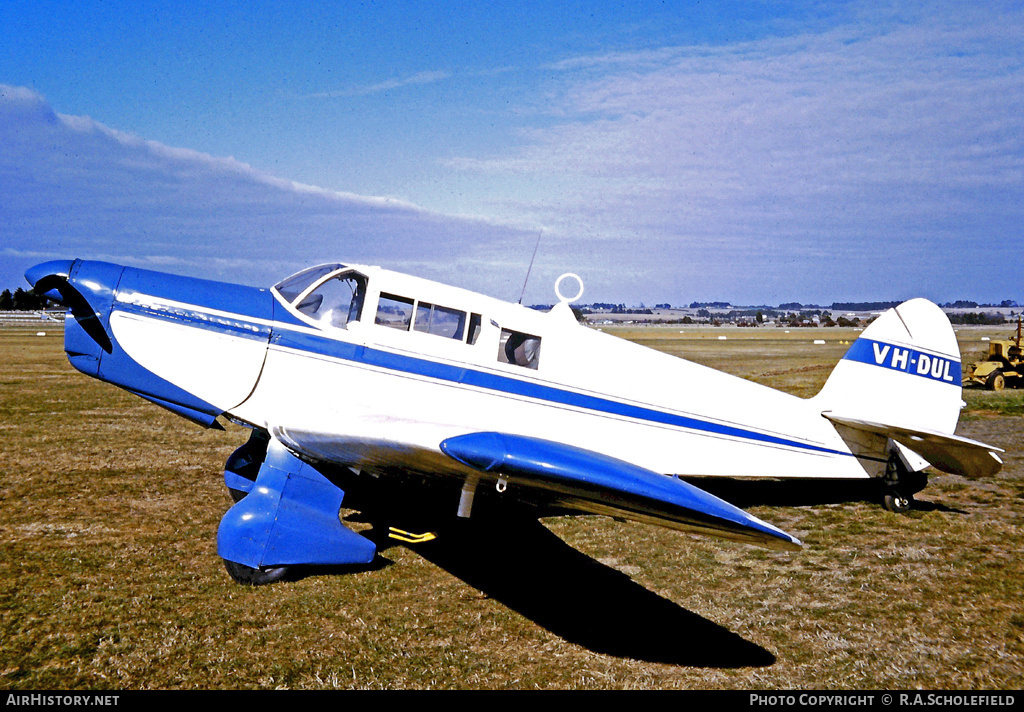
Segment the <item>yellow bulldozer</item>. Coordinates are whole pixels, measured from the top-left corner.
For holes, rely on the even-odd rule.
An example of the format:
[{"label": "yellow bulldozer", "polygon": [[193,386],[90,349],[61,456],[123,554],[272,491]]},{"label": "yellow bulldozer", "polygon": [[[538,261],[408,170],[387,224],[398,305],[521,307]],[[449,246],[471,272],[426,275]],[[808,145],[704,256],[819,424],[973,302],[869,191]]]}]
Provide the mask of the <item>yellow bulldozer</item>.
[{"label": "yellow bulldozer", "polygon": [[964,381],[964,386],[980,386],[990,390],[1000,391],[1006,388],[1024,388],[1024,358],[1022,358],[1021,317],[1018,317],[1016,332],[1007,340],[994,340],[989,342],[989,350],[985,359],[969,365]]}]

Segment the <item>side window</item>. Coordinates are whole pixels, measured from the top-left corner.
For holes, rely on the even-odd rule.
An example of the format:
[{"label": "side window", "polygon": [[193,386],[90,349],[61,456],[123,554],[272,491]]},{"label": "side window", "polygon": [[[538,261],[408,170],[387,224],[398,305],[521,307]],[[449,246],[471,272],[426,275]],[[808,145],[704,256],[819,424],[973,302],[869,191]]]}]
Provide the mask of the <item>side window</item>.
[{"label": "side window", "polygon": [[297,310],[325,325],[344,329],[350,321],[359,320],[365,291],[365,280],[361,275],[349,273],[328,280],[311,292],[296,306]]},{"label": "side window", "polygon": [[482,316],[478,314],[468,314],[464,311],[383,292],[379,296],[375,324],[405,331],[413,330],[418,332],[436,335],[472,345],[476,343],[481,331]]},{"label": "side window", "polygon": [[502,328],[498,357],[499,362],[512,364],[537,370],[538,364],[541,339],[539,337]]},{"label": "side window", "polygon": [[465,327],[466,313],[461,311],[423,302],[418,302],[415,314],[414,330],[459,340],[463,340]]},{"label": "side window", "polygon": [[409,330],[412,319],[414,300],[407,298],[389,294],[381,293],[379,300],[375,323],[402,330]]}]

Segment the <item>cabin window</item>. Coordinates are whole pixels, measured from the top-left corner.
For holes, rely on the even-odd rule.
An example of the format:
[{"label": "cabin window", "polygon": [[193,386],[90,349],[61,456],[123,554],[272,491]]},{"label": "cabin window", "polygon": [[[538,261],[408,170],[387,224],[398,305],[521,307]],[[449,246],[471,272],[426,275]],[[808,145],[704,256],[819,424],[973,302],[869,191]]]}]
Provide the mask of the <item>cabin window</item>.
[{"label": "cabin window", "polygon": [[355,273],[346,273],[325,282],[305,296],[300,303],[296,305],[296,309],[307,316],[318,321],[322,324],[338,328],[345,328],[349,322],[359,320],[365,293],[366,280],[363,276]]},{"label": "cabin window", "polygon": [[414,300],[392,294],[381,293],[379,300],[375,323],[383,326],[408,331],[412,320]]},{"label": "cabin window", "polygon": [[461,310],[382,292],[379,298],[375,323],[380,325],[405,331],[413,330],[422,333],[427,333],[475,345],[480,333],[482,318],[480,314],[468,314]]},{"label": "cabin window", "polygon": [[538,366],[541,338],[539,337],[502,328],[498,357],[499,362],[512,364],[536,370]]},{"label": "cabin window", "polygon": [[463,340],[465,327],[466,313],[458,310],[418,301],[415,314],[414,330],[459,340]]}]

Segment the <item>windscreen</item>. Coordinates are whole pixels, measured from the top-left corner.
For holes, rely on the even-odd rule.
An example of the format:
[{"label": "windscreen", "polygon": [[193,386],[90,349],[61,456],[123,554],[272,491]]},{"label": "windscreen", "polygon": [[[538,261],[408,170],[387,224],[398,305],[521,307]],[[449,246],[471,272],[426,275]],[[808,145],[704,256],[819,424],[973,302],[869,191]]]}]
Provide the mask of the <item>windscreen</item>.
[{"label": "windscreen", "polygon": [[287,278],[274,286],[278,293],[289,303],[293,302],[303,291],[318,279],[329,273],[344,267],[340,264],[326,264],[309,268]]}]

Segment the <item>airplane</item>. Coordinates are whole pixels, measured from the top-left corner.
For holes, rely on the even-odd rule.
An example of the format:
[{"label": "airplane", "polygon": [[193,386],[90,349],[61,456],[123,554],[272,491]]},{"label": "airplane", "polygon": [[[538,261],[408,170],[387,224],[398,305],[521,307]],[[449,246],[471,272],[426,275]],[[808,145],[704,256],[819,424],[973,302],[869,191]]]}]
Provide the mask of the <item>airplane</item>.
[{"label": "airplane", "polygon": [[[558,303],[546,312],[376,266],[333,263],[309,267],[266,289],[175,275],[104,262],[76,259],[45,262],[25,272],[34,291],[68,308],[64,348],[72,366],[83,373],[118,386],[208,429],[232,422],[250,430],[249,438],[225,462],[224,481],[234,501],[217,528],[217,550],[232,578],[249,586],[275,583],[302,566],[370,565],[378,544],[341,521],[342,505],[366,483],[375,483],[383,508],[416,482],[439,486],[438,496],[412,502],[464,522],[483,501],[511,502],[536,513],[603,515],[782,551],[800,550],[801,540],[692,483],[698,481],[872,482],[889,510],[904,512],[927,481],[926,467],[979,478],[1000,470],[999,448],[954,435],[961,407],[961,361],[956,338],[943,311],[925,299],[913,299],[883,313],[855,340],[816,396],[801,398],[609,335],[579,323],[570,306],[584,293],[581,278],[566,273],[554,284]],[[394,528],[391,537],[416,544],[434,535]],[[562,295],[565,280],[576,281],[576,295]]]}]

